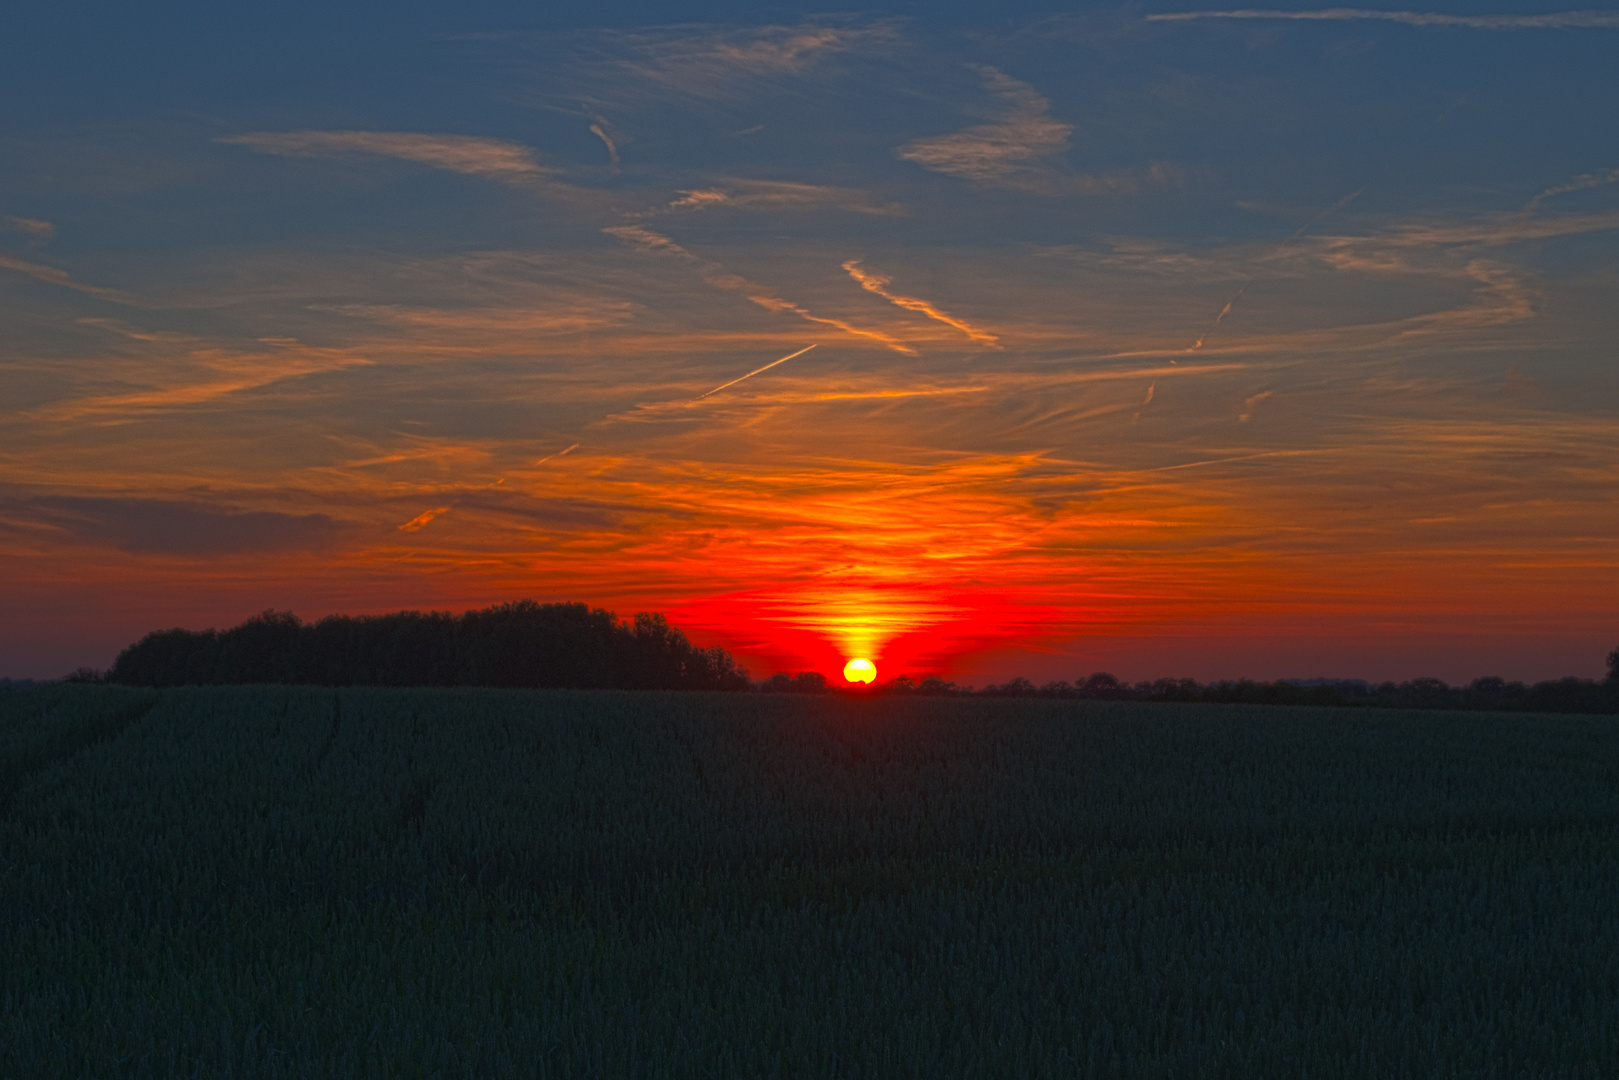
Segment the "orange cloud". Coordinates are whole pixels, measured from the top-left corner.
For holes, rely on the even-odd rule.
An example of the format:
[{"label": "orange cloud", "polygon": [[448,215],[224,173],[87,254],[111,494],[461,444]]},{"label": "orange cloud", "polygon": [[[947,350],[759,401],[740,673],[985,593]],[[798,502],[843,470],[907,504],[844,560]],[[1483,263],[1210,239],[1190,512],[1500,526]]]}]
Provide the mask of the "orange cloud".
[{"label": "orange cloud", "polygon": [[882,297],[899,307],[918,312],[929,318],[959,330],[974,341],[991,348],[1000,348],[999,341],[997,337],[945,312],[926,300],[892,293],[887,290],[891,279],[862,270],[858,260],[848,260],[843,265],[843,269],[867,291]]},{"label": "orange cloud", "polygon": [[715,288],[742,295],[751,302],[770,311],[791,313],[806,321],[832,327],[852,336],[877,342],[885,347],[906,355],[916,355],[916,350],[912,346],[882,331],[858,327],[844,320],[815,314],[793,302],[774,296],[762,286],[724,270],[719,264],[699,258],[669,238],[637,225],[620,225],[606,228],[602,231],[644,251],[673,256],[696,267],[702,280]]},{"label": "orange cloud", "polygon": [[280,156],[307,157],[364,154],[397,158],[467,175],[480,176],[510,183],[529,183],[555,175],[557,170],[541,165],[530,148],[506,141],[472,136],[389,132],[300,130],[285,132],[260,132],[224,137],[217,141]]}]

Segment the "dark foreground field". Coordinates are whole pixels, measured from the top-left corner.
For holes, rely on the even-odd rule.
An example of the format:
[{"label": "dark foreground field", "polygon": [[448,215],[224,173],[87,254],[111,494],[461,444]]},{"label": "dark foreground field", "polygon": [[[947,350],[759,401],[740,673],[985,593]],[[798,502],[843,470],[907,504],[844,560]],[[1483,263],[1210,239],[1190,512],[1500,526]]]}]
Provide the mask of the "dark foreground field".
[{"label": "dark foreground field", "polygon": [[226,1076],[887,1077],[1611,1077],[1619,1074],[1619,724],[1612,718],[977,700],[578,692],[246,689],[160,691],[61,686],[0,691],[0,1077]]}]

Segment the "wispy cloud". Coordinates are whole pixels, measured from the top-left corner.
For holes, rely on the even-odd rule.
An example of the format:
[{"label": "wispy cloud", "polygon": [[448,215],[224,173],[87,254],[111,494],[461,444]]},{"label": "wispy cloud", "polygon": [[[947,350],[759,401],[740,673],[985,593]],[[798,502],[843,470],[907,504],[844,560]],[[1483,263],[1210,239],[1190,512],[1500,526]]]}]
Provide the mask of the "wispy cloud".
[{"label": "wispy cloud", "polygon": [[1557,196],[1619,182],[1619,167],[1578,176],[1563,184],[1551,187],[1534,196],[1523,208],[1523,212],[1532,213],[1537,210],[1541,202]]},{"label": "wispy cloud", "polygon": [[615,175],[621,171],[619,144],[624,138],[605,118],[595,113],[590,113],[592,122],[588,129],[601,140],[608,152],[611,170]]},{"label": "wispy cloud", "polygon": [[1076,172],[1061,164],[1060,157],[1069,147],[1072,126],[1049,115],[1051,103],[1033,87],[986,65],[974,65],[988,90],[1004,103],[1001,119],[951,134],[914,140],[895,149],[896,156],[936,172],[957,177],[982,186],[1007,188],[1046,196],[1124,194],[1177,181],[1183,171],[1168,162],[1159,162],[1145,168],[1098,174]]},{"label": "wispy cloud", "polygon": [[633,315],[636,306],[629,301],[581,300],[571,305],[541,308],[529,305],[498,308],[451,309],[372,304],[316,305],[314,310],[326,311],[414,330],[440,330],[457,332],[480,331],[529,334],[572,334],[621,324]]},{"label": "wispy cloud", "polygon": [[1003,117],[992,123],[975,126],[953,134],[915,140],[900,147],[895,153],[902,159],[912,161],[928,169],[983,184],[1006,184],[1016,180],[1035,166],[1063,152],[1068,147],[1072,126],[1049,116],[1050,103],[1029,84],[1016,80],[987,65],[977,68],[988,90],[1007,104]]},{"label": "wispy cloud", "polygon": [[1313,21],[1344,21],[1367,20],[1389,21],[1419,27],[1452,27],[1501,30],[1536,29],[1619,28],[1619,12],[1603,11],[1574,11],[1528,15],[1458,15],[1442,13],[1342,8],[1296,11],[1257,9],[1158,13],[1145,16],[1148,21],[1186,21],[1200,19],[1279,19]]},{"label": "wispy cloud", "polygon": [[633,75],[673,91],[703,98],[727,97],[736,91],[739,81],[785,75],[796,75],[827,58],[859,47],[889,41],[894,31],[887,23],[862,26],[803,25],[724,29],[696,27],[603,36],[604,47],[624,53],[614,66],[620,75]]},{"label": "wispy cloud", "polygon": [[541,164],[531,149],[513,142],[472,136],[389,132],[299,130],[287,132],[260,132],[220,138],[220,142],[245,146],[263,153],[296,157],[338,156],[357,154],[382,156],[410,161],[466,175],[479,176],[511,184],[528,185],[554,177],[558,170]]},{"label": "wispy cloud", "polygon": [[414,532],[418,531],[449,510],[450,506],[440,506],[426,511],[398,526],[398,531],[405,532]]},{"label": "wispy cloud", "polygon": [[843,269],[867,291],[879,296],[902,308],[920,313],[929,318],[954,328],[980,344],[992,348],[1000,348],[998,337],[944,311],[928,301],[918,298],[896,294],[887,290],[891,279],[862,269],[857,259],[843,263]]},{"label": "wispy cloud", "polygon": [[0,269],[10,270],[46,283],[74,290],[87,295],[125,305],[136,303],[131,295],[120,290],[95,286],[77,281],[65,271],[52,266],[34,263],[0,254]]},{"label": "wispy cloud", "polygon": [[700,258],[666,236],[637,225],[622,225],[605,228],[604,232],[642,251],[672,256],[693,266],[703,281],[717,289],[742,295],[751,302],[773,312],[791,313],[806,321],[833,327],[852,336],[877,342],[885,347],[907,355],[916,355],[916,349],[887,333],[855,326],[843,320],[814,314],[797,304],[773,295],[764,287],[732,273],[712,261]]},{"label": "wispy cloud", "polygon": [[1242,412],[1237,417],[1238,422],[1245,423],[1249,421],[1258,405],[1273,394],[1273,391],[1265,391],[1252,395],[1245,399]]},{"label": "wispy cloud", "polygon": [[713,187],[680,191],[680,197],[660,207],[635,216],[641,217],[724,208],[758,212],[831,210],[873,215],[895,215],[904,213],[904,208],[894,204],[877,204],[864,192],[849,188],[793,182],[721,178]]},{"label": "wispy cloud", "polygon": [[285,380],[371,364],[371,360],[352,351],[311,346],[289,339],[265,339],[259,352],[226,347],[173,335],[132,335],[117,325],[98,322],[111,331],[152,345],[152,358],[119,375],[119,389],[74,397],[45,405],[25,415],[38,420],[119,423],[138,416],[167,412],[210,403],[237,393],[268,387]]},{"label": "wispy cloud", "polygon": [[36,242],[42,242],[50,240],[55,235],[55,227],[51,222],[40,219],[13,216],[6,219],[7,224],[10,229],[27,235]]},{"label": "wispy cloud", "polygon": [[1150,405],[1155,395],[1156,381],[1150,383],[1143,400],[1140,406],[1133,416],[1131,421],[1132,425],[1138,422],[1145,408]]}]

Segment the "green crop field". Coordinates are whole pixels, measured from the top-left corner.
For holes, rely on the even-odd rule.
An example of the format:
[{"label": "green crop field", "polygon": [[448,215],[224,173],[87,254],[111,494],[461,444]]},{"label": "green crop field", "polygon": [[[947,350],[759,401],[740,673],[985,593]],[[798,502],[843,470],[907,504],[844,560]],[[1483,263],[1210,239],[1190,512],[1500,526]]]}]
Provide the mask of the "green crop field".
[{"label": "green crop field", "polygon": [[971,699],[899,699],[740,694],[237,688],[151,691],[62,685],[0,691],[0,1077],[444,1076],[449,1077],[1612,1077],[1619,1074],[1619,724],[1607,717]]}]

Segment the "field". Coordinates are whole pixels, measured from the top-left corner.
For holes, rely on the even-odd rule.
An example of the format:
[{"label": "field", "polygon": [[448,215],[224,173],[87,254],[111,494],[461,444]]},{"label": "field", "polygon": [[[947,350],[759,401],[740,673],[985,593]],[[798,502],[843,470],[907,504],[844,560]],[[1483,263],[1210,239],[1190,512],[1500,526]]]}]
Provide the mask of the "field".
[{"label": "field", "polygon": [[248,688],[141,691],[102,685],[0,690],[0,1077],[444,1076],[449,1077],[1611,1077],[1619,1074],[1619,727],[1614,718],[981,699],[882,699],[738,694]]}]

